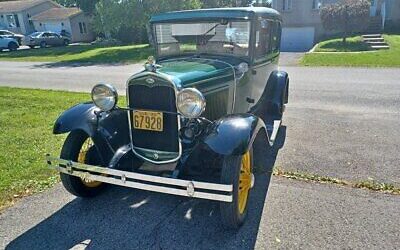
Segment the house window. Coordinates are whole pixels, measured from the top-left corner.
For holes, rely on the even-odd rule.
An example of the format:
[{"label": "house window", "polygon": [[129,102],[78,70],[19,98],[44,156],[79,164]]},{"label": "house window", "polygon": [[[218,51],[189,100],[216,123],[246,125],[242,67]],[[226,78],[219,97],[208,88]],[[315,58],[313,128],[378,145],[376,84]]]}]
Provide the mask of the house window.
[{"label": "house window", "polygon": [[20,26],[19,20],[17,15],[7,15],[6,17],[8,24],[9,28],[21,27]]},{"label": "house window", "polygon": [[86,34],[87,32],[86,23],[84,22],[79,22],[79,27],[81,35],[82,34]]},{"label": "house window", "polygon": [[313,0],[312,5],[312,9],[315,10],[320,9],[321,5],[321,0]]},{"label": "house window", "polygon": [[288,11],[292,9],[292,0],[282,0],[283,2],[283,8],[281,8],[285,11]]}]

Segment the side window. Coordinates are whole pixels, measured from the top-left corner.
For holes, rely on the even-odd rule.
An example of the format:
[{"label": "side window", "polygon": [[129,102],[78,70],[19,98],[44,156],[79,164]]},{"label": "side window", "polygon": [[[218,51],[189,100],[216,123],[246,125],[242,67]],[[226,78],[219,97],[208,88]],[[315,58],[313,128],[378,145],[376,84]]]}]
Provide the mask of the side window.
[{"label": "side window", "polygon": [[273,53],[276,53],[280,51],[280,46],[281,30],[281,26],[280,22],[274,22],[273,25],[272,34],[271,49]]},{"label": "side window", "polygon": [[80,33],[83,34],[83,26],[81,22],[79,22],[79,25]]},{"label": "side window", "polygon": [[257,23],[256,37],[255,52],[255,59],[262,59],[266,57],[271,51],[272,47],[271,46],[271,35],[273,26],[273,22],[263,19]]}]

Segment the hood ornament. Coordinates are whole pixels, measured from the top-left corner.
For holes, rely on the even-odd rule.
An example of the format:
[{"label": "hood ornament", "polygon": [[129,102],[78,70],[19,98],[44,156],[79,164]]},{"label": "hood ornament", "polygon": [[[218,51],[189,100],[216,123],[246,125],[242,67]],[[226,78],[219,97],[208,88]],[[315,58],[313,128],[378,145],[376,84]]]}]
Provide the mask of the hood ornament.
[{"label": "hood ornament", "polygon": [[161,68],[161,65],[157,65],[154,57],[153,56],[149,56],[144,66],[146,71],[152,72],[156,72],[158,68]]}]

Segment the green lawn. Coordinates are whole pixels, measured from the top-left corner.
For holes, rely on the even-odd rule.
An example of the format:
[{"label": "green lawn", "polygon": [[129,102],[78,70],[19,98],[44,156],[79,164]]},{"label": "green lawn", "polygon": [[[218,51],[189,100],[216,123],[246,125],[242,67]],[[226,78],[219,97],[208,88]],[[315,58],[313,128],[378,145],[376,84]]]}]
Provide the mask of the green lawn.
[{"label": "green lawn", "polygon": [[[391,45],[389,50],[374,51],[355,53],[310,53],[305,55],[300,63],[305,66],[343,66],[366,67],[400,67],[400,35],[385,35],[385,40]],[[343,47],[337,41],[337,39],[332,39],[321,43],[317,49],[317,51],[343,52]],[[352,38],[352,51],[356,48],[361,46],[356,42],[357,38]]]},{"label": "green lawn", "polygon": [[35,49],[23,50],[12,52],[0,52],[0,60],[5,61],[21,61],[44,62],[57,62],[72,63],[76,62],[89,63],[132,63],[139,62],[146,59],[150,55],[152,55],[154,50],[145,44],[140,45],[117,46],[113,47],[104,47],[93,45],[78,45],[63,47],[57,47],[41,49],[37,48]]},{"label": "green lawn", "polygon": [[0,146],[1,150],[0,159],[0,208],[11,204],[16,198],[31,194],[42,190],[58,182],[58,174],[47,168],[44,158],[46,153],[50,153],[54,155],[58,155],[65,135],[53,135],[52,130],[54,122],[60,113],[67,108],[79,102],[90,100],[90,94],[73,93],[57,91],[49,91],[0,87]]},{"label": "green lawn", "polygon": [[318,52],[349,52],[362,51],[366,51],[370,50],[369,46],[362,42],[362,40],[361,36],[354,36],[356,37],[351,37],[347,39],[346,45],[344,46],[341,38],[324,41],[319,43],[315,51]]}]

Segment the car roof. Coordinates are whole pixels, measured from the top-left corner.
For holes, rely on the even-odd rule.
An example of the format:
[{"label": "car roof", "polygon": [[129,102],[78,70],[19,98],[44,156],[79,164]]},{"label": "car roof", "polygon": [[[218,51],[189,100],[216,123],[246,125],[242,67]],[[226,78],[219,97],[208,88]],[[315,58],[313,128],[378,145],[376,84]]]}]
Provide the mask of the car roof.
[{"label": "car roof", "polygon": [[150,22],[153,23],[167,22],[176,21],[180,20],[181,21],[202,20],[219,19],[223,18],[226,19],[234,19],[251,20],[259,17],[272,18],[270,19],[282,20],[279,12],[275,10],[270,8],[260,7],[236,7],[234,8],[220,8],[206,9],[190,10],[169,12],[155,15],[152,16]]}]

